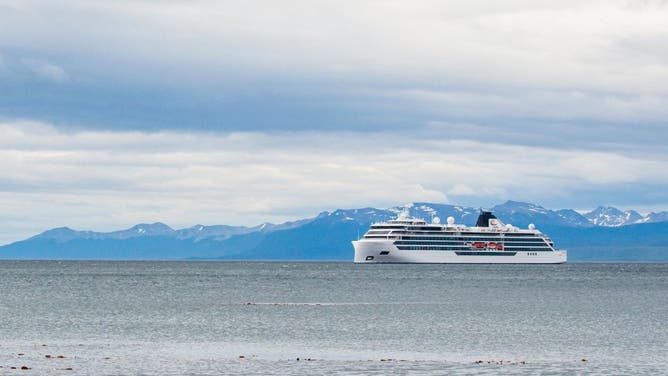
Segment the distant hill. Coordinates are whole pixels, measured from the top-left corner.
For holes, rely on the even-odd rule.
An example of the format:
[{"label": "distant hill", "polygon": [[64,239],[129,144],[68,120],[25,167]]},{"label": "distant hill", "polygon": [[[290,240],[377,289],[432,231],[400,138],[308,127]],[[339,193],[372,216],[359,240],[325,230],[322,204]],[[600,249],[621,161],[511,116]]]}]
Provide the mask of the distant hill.
[{"label": "distant hill", "polygon": [[[77,231],[66,227],[52,229],[27,239],[0,247],[0,258],[16,259],[214,259],[279,260],[352,260],[353,252],[351,241],[362,235],[372,223],[395,218],[402,210],[408,210],[410,215],[430,221],[436,216],[443,220],[452,215],[459,224],[474,225],[480,209],[453,205],[419,202],[407,207],[344,209],[321,213],[316,217],[276,225],[267,223],[252,227],[219,225],[211,226],[198,225],[183,229],[174,229],[162,223],[139,224],[125,230],[110,232]],[[533,223],[541,230],[551,236],[557,246],[569,250],[569,261],[668,261],[668,212],[654,213],[643,216],[634,211],[623,211],[613,208],[599,208],[583,215],[571,209],[552,210],[533,204],[514,201],[509,201],[491,208],[500,220],[523,228]]]}]

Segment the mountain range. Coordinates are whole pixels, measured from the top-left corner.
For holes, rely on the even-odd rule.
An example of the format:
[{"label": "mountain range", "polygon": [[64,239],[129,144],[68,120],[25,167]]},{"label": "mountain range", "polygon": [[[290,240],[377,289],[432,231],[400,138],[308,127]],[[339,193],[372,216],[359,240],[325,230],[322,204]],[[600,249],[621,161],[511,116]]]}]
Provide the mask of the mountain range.
[{"label": "mountain range", "polygon": [[[401,211],[408,210],[410,215],[430,221],[437,217],[444,219],[452,216],[458,224],[474,225],[480,208],[432,203],[414,203],[406,206],[383,209],[370,208],[344,209],[321,213],[316,217],[279,224],[262,224],[254,227],[219,225],[210,226],[198,225],[182,229],[174,229],[162,223],[139,224],[125,230],[110,232],[77,231],[66,227],[52,229],[27,239],[0,247],[0,258],[7,259],[203,259],[284,260],[352,260],[353,250],[350,242],[364,233],[372,223],[395,218]],[[558,247],[569,250],[569,261],[629,261],[662,262],[668,261],[668,212],[652,213],[644,216],[633,210],[622,211],[613,207],[601,207],[583,214],[571,209],[551,210],[535,204],[513,201],[508,201],[490,208],[502,222],[525,228],[531,223],[550,236]]]}]

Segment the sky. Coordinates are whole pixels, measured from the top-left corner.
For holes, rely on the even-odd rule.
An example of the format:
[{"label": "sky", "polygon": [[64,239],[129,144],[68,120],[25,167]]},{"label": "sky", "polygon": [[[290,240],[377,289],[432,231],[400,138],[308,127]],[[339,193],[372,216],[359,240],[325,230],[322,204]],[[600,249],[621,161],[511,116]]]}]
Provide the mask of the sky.
[{"label": "sky", "polygon": [[335,208],[386,207],[421,201],[488,207],[509,199],[532,202],[551,208],[591,209],[602,204],[645,212],[668,210],[668,1],[478,1],[332,1],[310,0],[260,1],[154,0],[84,1],[0,0],[0,245],[58,226],[105,231],[129,227],[136,223],[161,221],[178,228],[200,223],[250,225],[309,217]]}]

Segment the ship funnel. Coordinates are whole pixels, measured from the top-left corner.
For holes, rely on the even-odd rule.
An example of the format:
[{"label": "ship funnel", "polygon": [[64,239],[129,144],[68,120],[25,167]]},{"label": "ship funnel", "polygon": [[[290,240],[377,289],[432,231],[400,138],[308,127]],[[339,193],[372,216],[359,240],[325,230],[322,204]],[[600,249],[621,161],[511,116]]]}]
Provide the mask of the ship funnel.
[{"label": "ship funnel", "polygon": [[490,227],[490,225],[496,225],[501,222],[493,215],[491,211],[481,211],[476,223],[476,227]]}]

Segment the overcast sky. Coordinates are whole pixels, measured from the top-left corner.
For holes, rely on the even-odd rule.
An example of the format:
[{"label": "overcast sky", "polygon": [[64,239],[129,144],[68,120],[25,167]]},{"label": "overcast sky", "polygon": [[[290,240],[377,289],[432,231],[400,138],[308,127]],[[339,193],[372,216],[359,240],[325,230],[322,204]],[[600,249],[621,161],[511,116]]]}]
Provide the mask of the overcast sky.
[{"label": "overcast sky", "polygon": [[106,231],[142,222],[162,221],[175,227],[203,224],[252,224],[301,218],[342,207],[387,207],[418,200],[486,207],[510,199],[534,202],[552,208],[589,209],[602,204],[645,211],[668,209],[668,2],[664,1],[357,1],[84,1],[0,1],[0,245],[58,226]]}]

